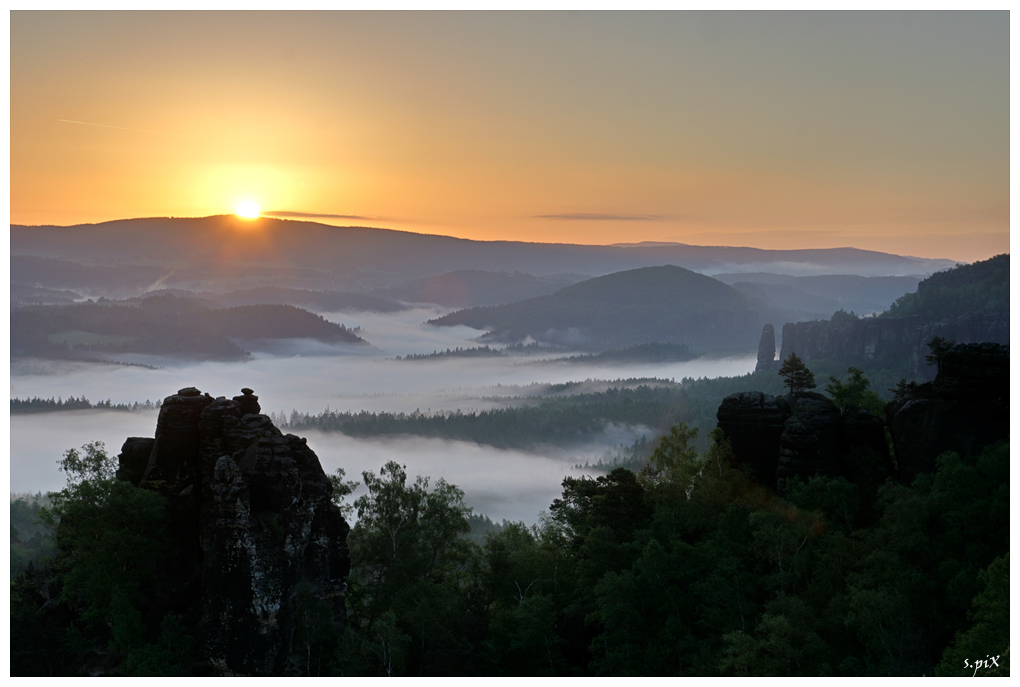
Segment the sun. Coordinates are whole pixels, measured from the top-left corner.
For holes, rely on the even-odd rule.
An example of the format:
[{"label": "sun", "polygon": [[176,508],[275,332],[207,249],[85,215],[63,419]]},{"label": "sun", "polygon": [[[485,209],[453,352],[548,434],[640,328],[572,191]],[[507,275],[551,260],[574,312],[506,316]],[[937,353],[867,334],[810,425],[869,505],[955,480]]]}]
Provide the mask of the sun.
[{"label": "sun", "polygon": [[235,213],[238,217],[246,219],[255,219],[260,217],[260,210],[257,204],[251,200],[243,200],[235,207]]}]

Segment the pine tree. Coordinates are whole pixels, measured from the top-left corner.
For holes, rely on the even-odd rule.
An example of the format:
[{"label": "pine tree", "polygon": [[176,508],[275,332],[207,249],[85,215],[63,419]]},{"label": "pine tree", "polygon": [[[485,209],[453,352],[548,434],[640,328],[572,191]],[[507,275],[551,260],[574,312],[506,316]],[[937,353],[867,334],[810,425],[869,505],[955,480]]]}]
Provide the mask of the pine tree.
[{"label": "pine tree", "polygon": [[941,370],[941,366],[947,353],[954,347],[955,343],[940,336],[935,336],[927,344],[931,352],[924,357],[928,364],[935,364],[937,372]]},{"label": "pine tree", "polygon": [[813,374],[799,357],[795,353],[791,353],[780,368],[778,374],[784,378],[786,386],[790,387],[790,393],[795,395],[816,387]]}]

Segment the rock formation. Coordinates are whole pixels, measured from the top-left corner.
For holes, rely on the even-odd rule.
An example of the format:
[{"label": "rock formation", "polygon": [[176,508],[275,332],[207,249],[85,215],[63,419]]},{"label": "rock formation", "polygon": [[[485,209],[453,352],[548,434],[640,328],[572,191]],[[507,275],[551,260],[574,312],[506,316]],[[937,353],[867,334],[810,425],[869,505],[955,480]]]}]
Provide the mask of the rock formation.
[{"label": "rock formation", "polygon": [[200,650],[214,673],[242,675],[278,675],[286,673],[299,603],[298,589],[328,614],[337,629],[345,622],[344,594],[351,561],[345,538],[350,528],[331,499],[332,486],[313,451],[301,437],[282,434],[260,410],[257,398],[249,388],[232,399],[214,398],[190,386],[165,399],[161,409],[154,439],[130,437],[122,447],[118,476],[144,488],[154,489],[167,499],[171,541],[176,550],[166,574],[175,597],[167,603],[194,627]]},{"label": "rock formation", "polygon": [[756,391],[733,394],[724,399],[717,412],[718,425],[723,431],[730,442],[739,464],[746,465],[753,476],[763,483],[774,486],[784,425],[791,413],[789,402],[783,396],[777,397]]},{"label": "rock formation", "polygon": [[718,425],[729,440],[738,464],[745,465],[756,479],[767,486],[782,489],[786,481],[796,477],[807,478],[815,475],[857,477],[865,475],[881,481],[892,472],[881,419],[861,409],[842,415],[832,401],[818,393],[806,393],[776,397],[760,392],[741,392],[725,397],[717,412]]},{"label": "rock formation", "polygon": [[[877,485],[893,474],[904,484],[911,484],[918,474],[935,472],[937,456],[949,450],[972,455],[990,444],[1009,439],[1009,347],[989,342],[957,345],[946,353],[934,382],[911,385],[886,408],[886,421],[860,407],[841,414],[832,401],[817,392],[776,397],[756,391],[733,394],[724,399],[717,412],[718,425],[730,442],[738,463],[746,466],[758,481],[781,490],[786,479],[816,475],[843,476],[855,483]],[[896,460],[894,471],[884,431],[887,424],[892,438]]]},{"label": "rock formation", "polygon": [[1009,439],[1009,346],[985,342],[980,344],[960,344],[947,351],[934,382],[909,386],[904,395],[891,403],[887,409],[887,419],[895,450],[901,481],[910,484],[918,474],[936,470],[936,457],[946,451],[974,454],[989,444]]},{"label": "rock formation", "polygon": [[775,331],[772,324],[764,325],[758,347],[757,360],[755,371],[777,369],[776,352]]},{"label": "rock formation", "polygon": [[820,359],[835,360],[852,365],[873,362],[895,365],[905,359],[910,361],[912,376],[923,379],[932,379],[936,370],[926,364],[927,344],[935,335],[959,343],[993,342],[1009,345],[1009,311],[987,310],[936,322],[922,322],[919,317],[841,318],[784,324],[782,332],[781,359],[785,360],[793,351],[805,362]]},{"label": "rock formation", "polygon": [[785,360],[793,351],[805,362],[824,359],[860,366],[866,362],[900,370],[908,363],[910,377],[924,381],[934,379],[936,370],[926,363],[927,345],[936,335],[959,344],[986,342],[1008,345],[1010,337],[1009,278],[1010,255],[1004,254],[934,274],[918,283],[916,293],[903,295],[889,311],[890,316],[860,318],[839,310],[828,320],[784,324],[781,358]]}]

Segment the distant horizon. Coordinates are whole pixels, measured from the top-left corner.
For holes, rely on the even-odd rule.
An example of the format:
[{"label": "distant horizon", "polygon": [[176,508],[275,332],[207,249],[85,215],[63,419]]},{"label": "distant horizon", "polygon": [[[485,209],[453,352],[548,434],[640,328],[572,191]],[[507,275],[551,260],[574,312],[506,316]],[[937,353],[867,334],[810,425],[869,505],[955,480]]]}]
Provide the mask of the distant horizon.
[{"label": "distant horizon", "polygon": [[[728,248],[783,252],[837,250],[851,250],[925,260],[944,260],[967,264],[983,261],[1004,253],[996,253],[971,260],[961,260],[956,258],[940,256],[926,256],[878,250],[849,245],[820,247],[814,246],[791,248],[773,248],[749,245],[692,243],[676,241],[638,241],[614,243],[591,243],[510,239],[484,239],[438,233],[363,224],[335,224],[309,218],[281,217],[262,215],[257,220],[245,219],[240,221],[250,222],[265,219],[281,222],[292,222],[317,225],[326,227],[367,229],[462,240],[484,243],[519,243],[539,245],[554,245],[617,248],[642,248],[678,246],[701,248]],[[230,218],[239,219],[233,212],[199,216],[152,216],[126,217],[93,222],[85,222],[74,224],[22,224],[11,222],[9,226],[27,228],[70,228],[80,226],[95,226],[109,223],[154,220],[197,220],[219,218]],[[1003,252],[1009,255],[1009,249]]]},{"label": "distant horizon", "polygon": [[850,248],[971,263],[1010,250],[1010,49],[1008,12],[277,12],[12,11],[10,25],[10,219],[20,226],[71,226],[111,217],[216,215],[244,208],[325,222],[351,221],[403,231],[485,241],[603,245],[640,241],[780,250]]}]

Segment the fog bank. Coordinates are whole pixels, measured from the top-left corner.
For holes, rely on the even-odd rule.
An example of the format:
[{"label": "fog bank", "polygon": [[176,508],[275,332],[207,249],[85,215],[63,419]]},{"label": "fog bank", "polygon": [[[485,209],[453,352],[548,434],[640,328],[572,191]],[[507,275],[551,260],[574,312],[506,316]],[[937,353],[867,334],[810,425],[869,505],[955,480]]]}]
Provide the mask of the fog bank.
[{"label": "fog bank", "polygon": [[[598,446],[531,452],[496,449],[471,443],[413,437],[404,437],[366,440],[312,430],[300,431],[319,458],[328,475],[341,466],[350,478],[362,481],[361,472],[368,470],[377,474],[385,463],[392,460],[406,466],[410,479],[419,474],[430,477],[433,485],[440,477],[464,490],[468,504],[495,520],[508,519],[536,523],[539,513],[560,495],[562,478],[567,475],[597,474],[590,470],[575,469],[574,464],[597,460],[603,453]],[[65,477],[56,467],[65,450],[97,440],[104,441],[109,455],[116,456],[128,436],[152,437],[155,433],[156,414],[85,410],[31,415],[15,415],[11,417],[10,491],[24,493],[55,491],[65,487]],[[619,427],[611,438],[625,440],[633,433]],[[353,498],[365,492],[362,486]]]},{"label": "fog bank", "polygon": [[[128,403],[160,400],[189,385],[215,396],[235,396],[244,387],[254,388],[264,412],[288,415],[293,410],[317,415],[327,408],[341,412],[481,411],[513,404],[512,397],[545,393],[547,385],[589,381],[558,394],[604,391],[608,383],[590,381],[635,378],[679,379],[743,375],[753,370],[756,357],[697,359],[688,362],[602,365],[534,362],[522,357],[470,358],[453,357],[413,361],[392,360],[393,356],[474,347],[481,331],[464,327],[440,328],[421,324],[445,311],[427,308],[391,314],[326,313],[327,319],[352,327],[359,326],[372,347],[332,346],[315,342],[288,340],[270,342],[245,362],[198,362],[138,355],[131,360],[161,368],[22,359],[11,361],[11,397],[85,397],[94,402]],[[350,477],[360,479],[361,470],[377,471],[389,459],[408,465],[408,473],[442,477],[466,490],[469,503],[493,519],[522,519],[532,523],[558,494],[564,474],[582,474],[571,469],[573,464],[599,460],[608,444],[630,444],[646,427],[611,427],[588,448],[528,452],[499,450],[467,443],[409,437],[365,440],[302,430],[329,472],[342,465]],[[65,450],[100,439],[113,456],[128,436],[154,436],[156,415],[94,410],[11,416],[11,489],[20,493],[61,489],[65,481],[55,466]]]}]

